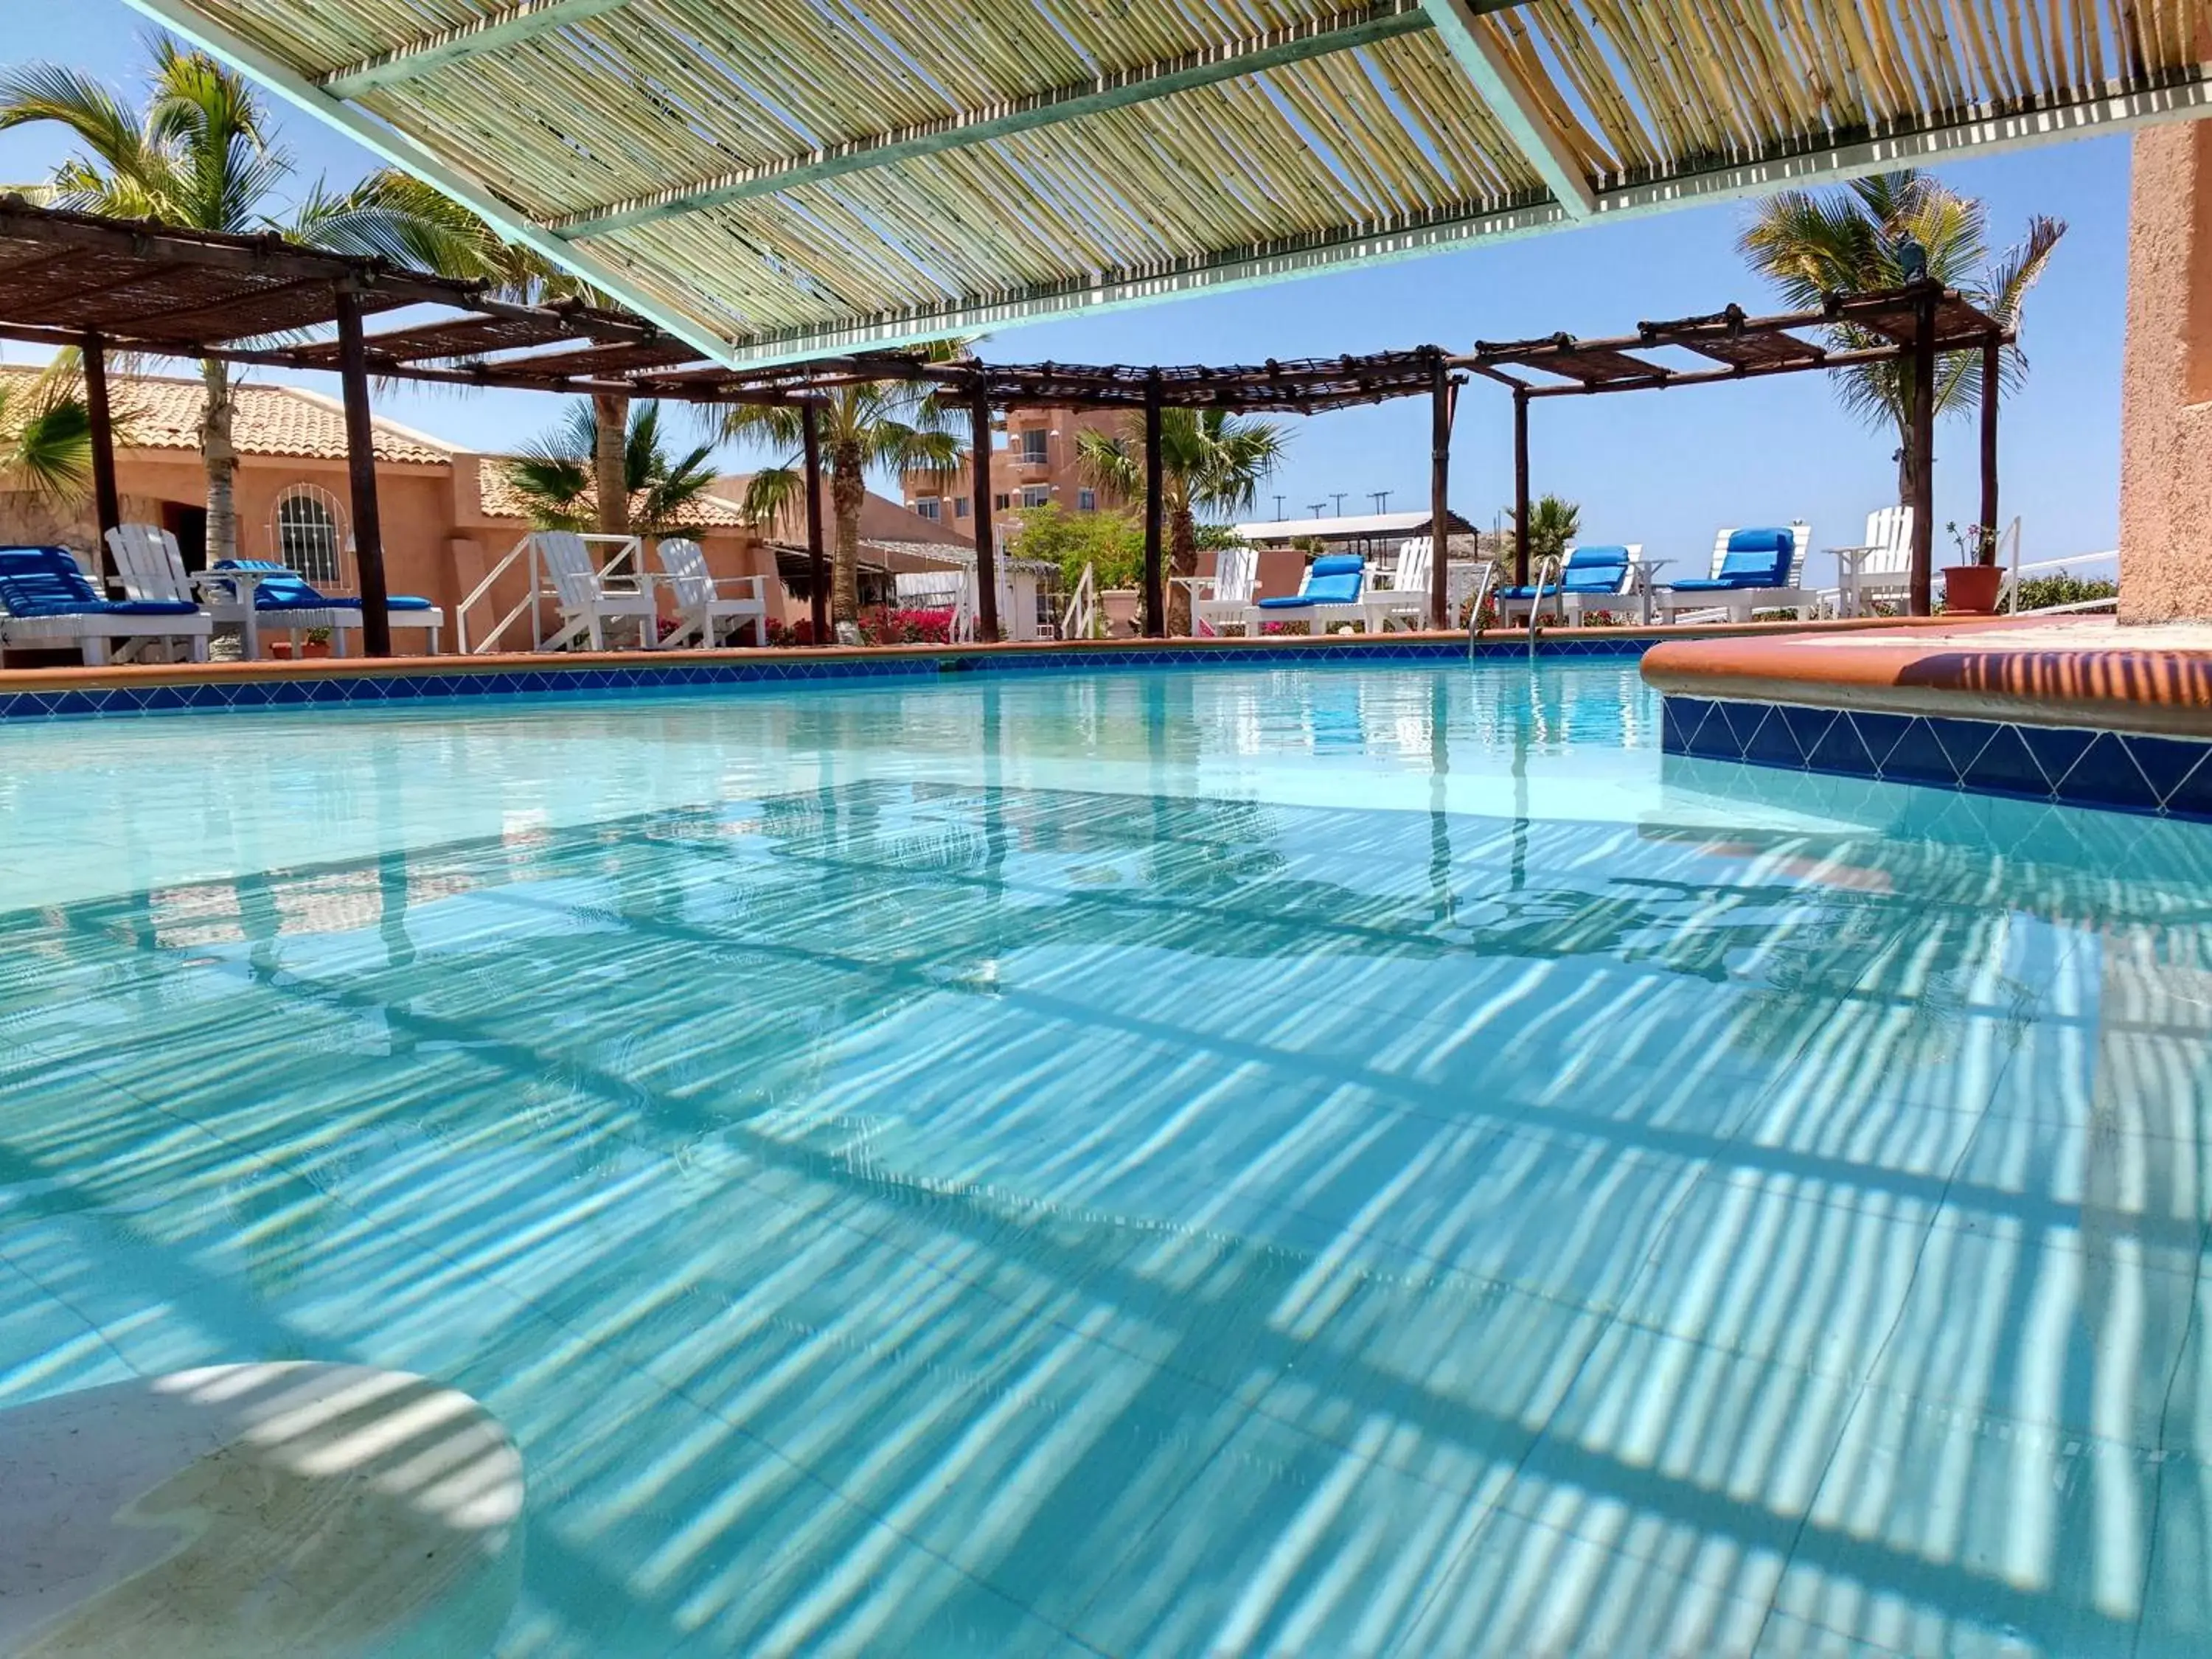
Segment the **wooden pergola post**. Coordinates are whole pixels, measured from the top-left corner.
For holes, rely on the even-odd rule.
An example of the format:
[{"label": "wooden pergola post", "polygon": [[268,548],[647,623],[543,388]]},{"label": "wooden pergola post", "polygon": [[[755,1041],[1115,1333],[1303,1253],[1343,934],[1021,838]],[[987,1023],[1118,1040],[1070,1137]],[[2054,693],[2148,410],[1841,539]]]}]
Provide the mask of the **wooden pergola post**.
[{"label": "wooden pergola post", "polygon": [[357,580],[362,611],[364,653],[372,658],[392,655],[387,585],[381,543],[369,381],[358,297],[348,283],[336,287],[336,307]]},{"label": "wooden pergola post", "polygon": [[1528,447],[1528,392],[1517,386],[1513,394],[1513,416],[1515,463],[1515,586],[1526,586],[1530,580]]},{"label": "wooden pergola post", "polygon": [[980,383],[971,399],[971,447],[974,538],[976,567],[978,621],[982,639],[996,643],[1001,637],[992,506],[991,409],[987,395]]},{"label": "wooden pergola post", "polygon": [[817,647],[830,642],[830,592],[824,556],[818,409],[814,402],[802,404],[801,416],[805,480],[811,642]]},{"label": "wooden pergola post", "polygon": [[1914,301],[1911,366],[1911,399],[1908,451],[1911,486],[1912,535],[1909,586],[1909,612],[1916,617],[1932,614],[1933,501],[1932,477],[1936,362],[1936,323],[1941,286],[1932,282],[1926,283]]},{"label": "wooden pergola post", "polygon": [[1449,453],[1453,413],[1449,373],[1441,350],[1431,358],[1431,550],[1429,589],[1429,619],[1431,627],[1440,630],[1450,625],[1446,614],[1448,602],[1449,489]]},{"label": "wooden pergola post", "polygon": [[1985,337],[1982,345],[1980,434],[1981,496],[1980,518],[1984,556],[1994,560],[1999,515],[1998,431],[2002,337],[1994,332]]},{"label": "wooden pergola post", "polygon": [[96,515],[100,544],[95,554],[95,569],[106,569],[106,535],[120,525],[119,499],[116,475],[111,406],[105,365],[104,340],[97,331],[86,333],[80,346],[84,382]]},{"label": "wooden pergola post", "polygon": [[1162,474],[1162,386],[1158,370],[1152,370],[1147,378],[1145,408],[1146,494],[1143,615],[1143,632],[1147,637],[1162,638],[1165,633],[1164,574],[1163,550],[1164,483]]}]

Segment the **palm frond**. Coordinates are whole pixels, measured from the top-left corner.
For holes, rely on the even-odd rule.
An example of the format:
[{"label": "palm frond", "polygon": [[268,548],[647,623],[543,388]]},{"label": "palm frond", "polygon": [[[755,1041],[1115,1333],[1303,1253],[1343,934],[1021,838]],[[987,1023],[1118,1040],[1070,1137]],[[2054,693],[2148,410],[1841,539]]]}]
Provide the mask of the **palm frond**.
[{"label": "palm frond", "polygon": [[26,482],[33,492],[65,503],[82,500],[90,488],[92,453],[89,416],[83,403],[76,398],[40,392],[35,381],[27,386],[0,389],[0,475],[11,475]]},{"label": "palm frond", "polygon": [[803,416],[799,410],[792,406],[733,405],[710,413],[718,436],[725,441],[787,449],[803,442]]},{"label": "palm frond", "polygon": [[804,471],[788,463],[756,471],[749,481],[739,509],[748,523],[758,528],[769,528],[796,504],[803,503],[805,490]]}]

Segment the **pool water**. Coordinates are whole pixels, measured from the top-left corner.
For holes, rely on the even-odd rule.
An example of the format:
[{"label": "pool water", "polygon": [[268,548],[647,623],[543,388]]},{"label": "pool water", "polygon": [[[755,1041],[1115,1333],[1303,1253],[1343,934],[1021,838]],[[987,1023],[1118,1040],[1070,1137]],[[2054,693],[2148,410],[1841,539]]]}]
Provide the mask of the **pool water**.
[{"label": "pool water", "polygon": [[0,1407],[135,1374],[275,1356],[422,1370],[483,1400],[517,1438],[528,1475],[526,1578],[501,1655],[2184,1655],[2212,1645],[2212,1402],[2202,1277],[2212,1170],[2212,832],[2198,826],[1669,757],[1656,751],[1656,703],[1627,661],[1566,667],[1121,673],[646,700],[59,723],[0,738]]}]

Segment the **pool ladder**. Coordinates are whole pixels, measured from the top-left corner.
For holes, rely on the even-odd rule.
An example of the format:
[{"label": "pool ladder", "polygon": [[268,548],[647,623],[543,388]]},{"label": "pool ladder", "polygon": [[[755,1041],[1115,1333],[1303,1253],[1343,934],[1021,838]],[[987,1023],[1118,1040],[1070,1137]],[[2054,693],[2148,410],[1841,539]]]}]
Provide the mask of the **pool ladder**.
[{"label": "pool ladder", "polygon": [[[1550,577],[1551,591],[1555,598],[1560,593],[1564,566],[1559,555],[1545,555],[1535,561],[1534,593],[1528,620],[1528,642],[1530,655],[1534,658],[1542,605],[1547,587],[1547,572]],[[1487,598],[1492,578],[1492,568],[1486,568],[1469,617],[1468,630],[1468,654],[1470,665],[1474,663],[1484,602]]]}]

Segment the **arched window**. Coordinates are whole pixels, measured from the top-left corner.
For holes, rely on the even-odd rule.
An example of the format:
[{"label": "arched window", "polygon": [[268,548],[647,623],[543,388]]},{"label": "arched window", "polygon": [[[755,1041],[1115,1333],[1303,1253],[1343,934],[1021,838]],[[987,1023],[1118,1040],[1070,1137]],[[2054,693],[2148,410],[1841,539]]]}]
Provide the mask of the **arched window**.
[{"label": "arched window", "polygon": [[344,587],[344,524],[337,498],[329,491],[307,483],[288,486],[276,500],[272,534],[276,558],[318,587],[335,589]]}]

